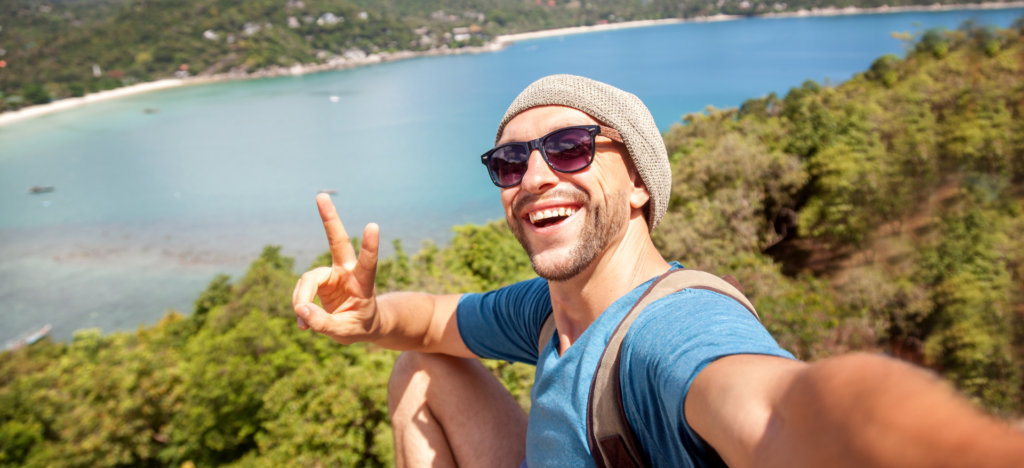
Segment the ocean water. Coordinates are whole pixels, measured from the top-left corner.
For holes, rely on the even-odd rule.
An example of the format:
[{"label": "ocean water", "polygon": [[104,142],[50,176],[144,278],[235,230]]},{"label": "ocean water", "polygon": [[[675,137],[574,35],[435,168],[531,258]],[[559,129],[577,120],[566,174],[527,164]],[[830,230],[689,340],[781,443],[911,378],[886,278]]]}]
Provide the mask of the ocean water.
[{"label": "ocean water", "polygon": [[[84,326],[121,331],[157,321],[169,308],[188,312],[196,295],[218,271],[238,276],[266,244],[281,245],[302,270],[326,245],[313,200],[319,189],[336,189],[334,200],[350,234],[358,237],[367,221],[380,223],[384,243],[400,238],[411,252],[426,238],[445,243],[453,225],[501,218],[498,194],[476,157],[492,146],[496,125],[516,94],[535,79],[558,72],[588,76],[637,94],[649,107],[663,131],[685,114],[712,106],[729,107],[771,92],[782,93],[808,79],[838,83],[867,68],[877,56],[902,52],[902,43],[890,37],[890,32],[956,27],[965,20],[1006,27],[1024,13],[1021,9],[779,19],[753,19],[715,23],[670,25],[524,41],[498,53],[424,58],[312,75],[190,86],[104,102],[0,128],[0,343],[51,322],[54,337],[65,338]],[[54,193],[28,194],[28,186],[55,185]]]}]

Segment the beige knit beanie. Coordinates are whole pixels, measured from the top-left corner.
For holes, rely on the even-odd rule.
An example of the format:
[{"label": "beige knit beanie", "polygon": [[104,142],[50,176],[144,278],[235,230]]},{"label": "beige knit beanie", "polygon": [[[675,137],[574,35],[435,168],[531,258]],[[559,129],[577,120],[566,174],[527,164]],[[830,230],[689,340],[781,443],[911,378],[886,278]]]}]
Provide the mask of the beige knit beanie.
[{"label": "beige knit beanie", "polygon": [[506,112],[498,128],[495,143],[499,140],[507,123],[519,113],[533,107],[548,105],[560,105],[574,108],[583,112],[619,132],[635,165],[651,196],[648,222],[650,232],[656,227],[666,212],[671,190],[671,170],[664,142],[650,112],[638,97],[607,84],[578,76],[562,74],[549,76],[536,81],[519,94]]}]

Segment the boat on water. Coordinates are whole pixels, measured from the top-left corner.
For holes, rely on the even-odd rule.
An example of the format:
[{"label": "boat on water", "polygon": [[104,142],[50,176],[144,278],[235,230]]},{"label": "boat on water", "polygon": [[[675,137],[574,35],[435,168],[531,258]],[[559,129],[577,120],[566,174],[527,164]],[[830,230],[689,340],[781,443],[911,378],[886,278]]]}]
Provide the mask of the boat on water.
[{"label": "boat on water", "polygon": [[320,193],[324,193],[329,195],[333,195],[337,194],[337,190],[335,189],[322,189],[318,192]]},{"label": "boat on water", "polygon": [[29,188],[29,193],[34,194],[53,192],[55,189],[55,187],[51,185],[41,186],[43,185],[36,185]]},{"label": "boat on water", "polygon": [[34,333],[31,332],[16,339],[8,342],[5,346],[5,350],[18,350],[34,343],[46,336],[52,328],[50,324],[47,324]]}]

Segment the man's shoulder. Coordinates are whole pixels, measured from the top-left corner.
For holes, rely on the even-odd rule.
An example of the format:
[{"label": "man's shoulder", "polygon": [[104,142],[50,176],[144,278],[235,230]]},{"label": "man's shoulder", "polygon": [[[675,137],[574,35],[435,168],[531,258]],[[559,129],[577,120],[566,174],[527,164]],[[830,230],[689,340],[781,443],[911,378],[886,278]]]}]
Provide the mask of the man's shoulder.
[{"label": "man's shoulder", "polygon": [[473,304],[479,307],[502,309],[513,309],[545,307],[550,308],[550,294],[548,282],[542,278],[536,277],[482,293],[466,293],[460,301],[460,306]]},{"label": "man's shoulder", "polygon": [[777,349],[778,345],[757,318],[741,303],[729,296],[705,289],[685,289],[650,303],[633,323],[626,337],[626,342],[631,351],[646,354],[651,352],[662,353],[672,349],[678,350],[691,347],[725,349],[747,349],[763,353],[765,349]]},{"label": "man's shoulder", "polygon": [[507,301],[511,300],[516,302],[523,301],[543,300],[550,301],[550,292],[548,282],[542,278],[537,277],[508,285],[482,294],[495,300]]},{"label": "man's shoulder", "polygon": [[742,353],[768,354],[792,357],[790,353],[782,349],[753,313],[733,298],[713,291],[694,289],[686,289],[653,302],[644,309],[630,328],[624,343],[624,353],[635,359],[657,364],[668,356],[672,362],[679,358],[695,359],[695,363],[705,363],[723,355]]}]

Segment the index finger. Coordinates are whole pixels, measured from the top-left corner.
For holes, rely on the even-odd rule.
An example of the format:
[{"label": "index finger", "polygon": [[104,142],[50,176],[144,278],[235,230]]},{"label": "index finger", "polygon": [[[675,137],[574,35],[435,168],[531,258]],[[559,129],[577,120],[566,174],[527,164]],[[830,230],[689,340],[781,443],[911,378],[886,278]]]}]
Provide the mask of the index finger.
[{"label": "index finger", "polygon": [[331,199],[328,194],[319,194],[316,199],[319,212],[327,237],[332,259],[333,265],[341,265],[354,262],[356,261],[356,256],[349,237],[342,224]]}]

